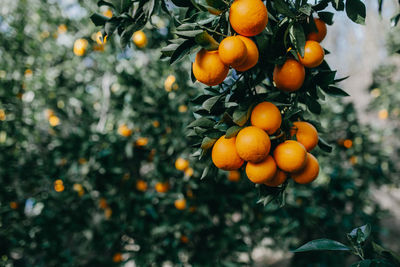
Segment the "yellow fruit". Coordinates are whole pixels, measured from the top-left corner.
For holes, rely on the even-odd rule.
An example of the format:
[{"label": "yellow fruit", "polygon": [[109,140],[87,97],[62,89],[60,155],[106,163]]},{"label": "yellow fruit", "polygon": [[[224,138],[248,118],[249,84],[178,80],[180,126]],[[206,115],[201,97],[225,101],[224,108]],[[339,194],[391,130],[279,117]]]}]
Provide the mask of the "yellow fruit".
[{"label": "yellow fruit", "polygon": [[148,187],[147,182],[146,182],[142,180],[138,180],[136,183],[136,189],[139,191],[145,192],[146,191]]},{"label": "yellow fruit", "polygon": [[189,161],[188,161],[185,159],[179,157],[175,162],[175,167],[177,170],[184,171],[189,167]]},{"label": "yellow fruit", "polygon": [[60,124],[60,119],[56,116],[55,115],[51,115],[49,118],[49,124],[54,127]]},{"label": "yellow fruit", "polygon": [[173,75],[169,75],[166,79],[164,83],[164,87],[167,92],[171,92],[176,81],[176,77]]},{"label": "yellow fruit", "polygon": [[226,65],[230,66],[235,67],[239,66],[244,63],[247,57],[247,50],[246,46],[242,40],[237,36],[229,36],[222,40],[219,46],[218,50],[219,56],[222,62]]},{"label": "yellow fruit", "polygon": [[288,58],[285,63],[281,66],[276,65],[273,74],[273,79],[275,83],[277,88],[283,91],[288,92],[292,92],[298,90],[303,84],[305,77],[305,71],[304,66],[294,59]]},{"label": "yellow fruit", "polygon": [[327,27],[325,23],[325,22],[320,19],[314,18],[314,22],[316,26],[317,30],[317,32],[310,32],[307,36],[307,40],[311,40],[315,41],[320,42],[324,39],[327,33]]},{"label": "yellow fruit", "polygon": [[236,144],[235,146],[236,138],[234,137],[226,140],[225,135],[219,138],[215,143],[212,149],[212,160],[215,166],[218,168],[229,171],[238,169],[242,166],[244,162],[239,156],[236,150]]},{"label": "yellow fruit", "polygon": [[255,43],[249,38],[242,36],[239,35],[238,38],[242,40],[242,41],[245,45],[247,50],[247,55],[246,60],[239,66],[233,68],[237,71],[243,72],[248,70],[255,66],[258,62],[259,56],[259,52],[257,47]]},{"label": "yellow fruit", "polygon": [[141,137],[137,139],[135,143],[136,146],[138,147],[142,147],[147,145],[148,143],[148,138],[144,137]]},{"label": "yellow fruit", "polygon": [[296,141],[292,140],[287,140],[277,146],[273,153],[275,161],[278,167],[282,170],[286,172],[295,172],[301,170],[305,166],[307,157],[307,152],[303,145]]},{"label": "yellow fruit", "polygon": [[185,175],[189,177],[193,176],[194,172],[193,168],[189,167],[190,168],[187,168],[184,172]]},{"label": "yellow fruit", "polygon": [[227,177],[229,181],[234,182],[238,182],[240,179],[240,172],[236,170],[232,171],[229,171],[228,173],[228,177]]},{"label": "yellow fruit", "polygon": [[139,30],[140,31],[137,31],[133,34],[132,39],[135,45],[139,48],[144,48],[147,44],[147,37],[145,33],[143,31]]},{"label": "yellow fruit", "polygon": [[269,102],[262,102],[257,105],[252,111],[251,116],[251,124],[266,131],[270,136],[277,131],[281,127],[282,117],[280,111],[275,105]]},{"label": "yellow fruit", "polygon": [[264,184],[271,187],[276,187],[284,183],[287,179],[287,174],[281,170],[277,169],[277,171],[274,177],[266,181]]},{"label": "yellow fruit", "polygon": [[225,79],[229,71],[229,67],[224,64],[221,60],[219,56],[218,51],[208,51],[202,48],[197,54],[195,60],[193,64],[193,73],[196,79],[200,82],[209,86],[214,86],[222,83]]},{"label": "yellow fruit", "polygon": [[155,186],[155,190],[159,193],[166,193],[169,189],[169,183],[167,182],[161,183],[163,182],[157,182]]},{"label": "yellow fruit", "polygon": [[122,135],[120,136],[128,137],[132,134],[132,130],[128,128],[129,127],[125,124],[123,124],[119,126],[118,129],[118,134]]},{"label": "yellow fruit", "polygon": [[88,45],[88,41],[85,39],[77,39],[74,43],[73,51],[75,55],[79,56],[83,56],[86,52],[87,47]]},{"label": "yellow fruit", "polygon": [[263,31],[267,25],[268,21],[268,13],[266,7],[261,0],[235,0],[230,8],[229,16],[229,20],[232,27],[238,34],[246,36],[253,36],[257,35]]},{"label": "yellow fruit", "polygon": [[294,122],[291,131],[291,136],[297,135],[296,136],[296,140],[300,143],[305,147],[307,151],[311,151],[314,147],[315,148],[318,143],[318,133],[314,126],[308,122],[304,122],[298,121],[299,122]]},{"label": "yellow fruit", "polygon": [[271,145],[269,137],[266,132],[258,128],[253,126],[249,126],[239,131],[239,132],[236,138],[236,149],[239,157],[246,161],[256,163],[262,161],[267,157],[270,150]]},{"label": "yellow fruit", "polygon": [[258,163],[256,163],[248,162],[246,166],[246,173],[249,179],[254,183],[255,183],[259,184],[264,183],[271,179],[275,176],[277,169],[276,164],[272,156],[268,155],[264,160]]},{"label": "yellow fruit", "polygon": [[186,201],[183,197],[182,199],[179,199],[175,200],[174,204],[176,208],[176,209],[180,210],[184,210],[186,207]]},{"label": "yellow fruit", "polygon": [[306,184],[310,183],[315,180],[318,176],[319,172],[319,165],[317,160],[312,154],[308,153],[306,163],[304,168],[298,172],[296,172],[291,174],[291,178],[297,183],[302,184]]},{"label": "yellow fruit", "polygon": [[299,56],[299,60],[301,64],[308,68],[313,68],[318,66],[323,62],[324,58],[324,51],[322,47],[319,43],[315,41],[309,40],[310,41],[306,41],[305,48],[304,57]]}]

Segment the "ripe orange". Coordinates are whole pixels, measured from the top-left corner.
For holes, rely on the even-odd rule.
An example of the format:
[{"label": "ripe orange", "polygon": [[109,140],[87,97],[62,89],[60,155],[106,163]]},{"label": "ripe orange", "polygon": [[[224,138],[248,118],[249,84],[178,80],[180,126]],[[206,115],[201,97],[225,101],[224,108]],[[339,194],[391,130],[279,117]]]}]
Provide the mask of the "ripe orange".
[{"label": "ripe orange", "polygon": [[236,137],[231,138],[226,140],[225,135],[219,138],[214,145],[212,151],[212,160],[215,166],[218,168],[229,171],[238,169],[242,166],[244,162],[239,156],[237,152],[235,142],[236,144]]},{"label": "ripe orange", "polygon": [[235,70],[243,72],[248,70],[253,67],[258,63],[259,56],[259,52],[257,47],[255,43],[249,38],[242,36],[239,35],[238,38],[242,40],[242,41],[245,45],[247,49],[247,55],[246,59],[241,65],[234,67]]},{"label": "ripe orange", "polygon": [[238,154],[243,160],[248,161],[255,163],[262,161],[267,157],[271,146],[270,139],[266,132],[261,129],[254,126],[249,126],[239,131],[239,132],[236,138],[236,149]]},{"label": "ripe orange", "polygon": [[123,259],[122,254],[120,253],[115,253],[113,256],[113,262],[118,263],[122,261]]},{"label": "ripe orange", "polygon": [[293,180],[297,183],[302,184],[306,184],[310,183],[315,180],[318,176],[319,172],[319,165],[317,160],[312,154],[308,153],[307,152],[307,157],[306,164],[304,168],[298,172],[292,173],[291,176]]},{"label": "ripe orange", "polygon": [[231,36],[224,38],[221,42],[218,49],[219,56],[222,62],[226,65],[234,67],[243,64],[247,57],[247,50],[246,46],[242,40],[237,36]]},{"label": "ripe orange", "polygon": [[264,184],[271,187],[276,187],[284,183],[287,179],[287,173],[286,173],[281,170],[277,169],[275,176],[271,179],[267,180]]},{"label": "ripe orange", "polygon": [[142,180],[138,180],[136,183],[136,189],[139,191],[145,192],[146,191],[148,186],[147,184],[148,183]]},{"label": "ripe orange", "polygon": [[296,140],[300,143],[305,147],[307,151],[311,151],[314,147],[315,148],[318,143],[318,133],[314,126],[307,122],[303,122],[299,121],[293,123],[293,126],[290,133],[292,137],[293,136],[296,135]]},{"label": "ripe orange", "polygon": [[305,71],[304,66],[294,59],[288,58],[282,66],[276,65],[273,74],[273,79],[278,89],[288,92],[292,92],[298,90],[303,84],[305,77]]},{"label": "ripe orange", "polygon": [[143,31],[139,30],[140,31],[137,31],[133,34],[132,39],[135,45],[139,48],[144,48],[147,44],[147,37],[145,33]]},{"label": "ripe orange", "polygon": [[186,200],[183,198],[175,200],[174,204],[176,208],[176,209],[180,210],[184,210],[186,207]]},{"label": "ripe orange", "polygon": [[230,23],[232,27],[238,34],[246,36],[253,36],[257,35],[262,32],[265,28],[268,22],[268,13],[266,7],[261,0],[235,0],[230,8],[229,17]]},{"label": "ripe orange", "polygon": [[88,41],[85,39],[77,39],[74,43],[73,51],[75,55],[79,56],[83,56],[86,52],[87,47],[88,45]]},{"label": "ripe orange", "polygon": [[275,105],[269,102],[262,102],[257,105],[252,111],[251,116],[251,123],[252,125],[262,129],[270,135],[276,132],[281,126],[282,118],[280,111]]},{"label": "ripe orange", "polygon": [[218,51],[208,51],[202,48],[197,54],[195,60],[193,64],[193,73],[198,81],[209,86],[213,86],[222,83],[225,79],[229,71],[229,67],[224,64],[220,59]]},{"label": "ripe orange", "polygon": [[325,22],[320,19],[316,18],[314,18],[314,22],[316,26],[317,30],[317,32],[310,32],[307,36],[307,40],[311,40],[315,41],[320,42],[324,39],[327,33],[327,27],[325,23]]},{"label": "ripe orange", "polygon": [[189,167],[189,161],[180,157],[175,161],[175,167],[177,170],[184,171]]},{"label": "ripe orange", "polygon": [[240,176],[241,176],[239,171],[235,170],[233,171],[229,171],[228,176],[228,180],[232,182],[238,182],[240,180]]},{"label": "ripe orange", "polygon": [[166,193],[169,189],[169,183],[167,182],[157,182],[155,186],[155,190],[159,193]]},{"label": "ripe orange", "polygon": [[313,68],[318,66],[323,62],[324,58],[324,51],[322,47],[319,43],[315,41],[309,40],[310,41],[306,41],[305,48],[304,57],[299,56],[299,60],[301,64],[308,68]]},{"label": "ripe orange", "polygon": [[118,134],[122,135],[120,136],[129,137],[132,133],[133,131],[125,124],[123,124],[118,127]]},{"label": "ripe orange", "polygon": [[307,157],[307,152],[303,145],[296,141],[292,140],[287,140],[277,146],[273,153],[275,161],[278,167],[282,170],[286,172],[295,172],[301,170],[305,166]]},{"label": "ripe orange", "polygon": [[142,147],[147,145],[148,143],[148,138],[144,137],[141,137],[137,139],[135,143],[136,146],[138,147]]},{"label": "ripe orange", "polygon": [[272,156],[268,155],[266,159],[258,163],[254,163],[248,162],[246,166],[246,173],[249,179],[254,183],[255,183],[259,184],[264,183],[271,179],[275,176],[277,169],[276,163],[275,162]]}]

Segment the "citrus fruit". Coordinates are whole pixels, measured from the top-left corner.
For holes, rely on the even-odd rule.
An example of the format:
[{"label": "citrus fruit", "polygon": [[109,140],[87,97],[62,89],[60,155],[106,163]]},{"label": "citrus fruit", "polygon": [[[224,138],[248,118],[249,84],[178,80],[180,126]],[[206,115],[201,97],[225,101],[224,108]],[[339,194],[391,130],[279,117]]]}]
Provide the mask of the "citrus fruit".
[{"label": "citrus fruit", "polygon": [[257,105],[252,111],[250,120],[252,125],[262,129],[270,135],[276,132],[280,128],[282,120],[281,114],[278,108],[273,104],[269,102],[262,102]]},{"label": "citrus fruit", "polygon": [[113,256],[113,262],[118,263],[122,261],[123,259],[122,254],[120,253],[115,253]]},{"label": "citrus fruit", "polygon": [[296,140],[300,143],[305,147],[307,151],[311,151],[314,147],[315,148],[318,143],[318,133],[314,126],[308,122],[304,122],[298,121],[299,122],[294,122],[291,131],[291,136],[297,135],[296,136]]},{"label": "citrus fruit", "polygon": [[229,181],[234,182],[238,182],[240,179],[240,172],[236,170],[232,171],[229,171],[228,176],[229,177],[227,177]]},{"label": "citrus fruit", "polygon": [[243,64],[247,57],[247,50],[246,46],[242,40],[237,36],[231,36],[224,38],[221,42],[218,49],[219,56],[222,62],[226,65],[234,67]]},{"label": "citrus fruit", "polygon": [[229,67],[224,64],[220,59],[219,54],[217,50],[213,51],[208,51],[202,48],[197,54],[195,60],[193,64],[193,73],[198,81],[209,86],[213,86],[222,83],[225,79],[229,71]]},{"label": "citrus fruit", "polygon": [[324,58],[324,51],[322,47],[319,43],[315,41],[309,40],[310,41],[306,41],[304,54],[304,58],[299,55],[299,60],[301,64],[308,68],[313,68],[318,66],[323,62]]},{"label": "citrus fruit", "polygon": [[305,165],[307,156],[307,152],[303,145],[296,141],[292,140],[287,140],[277,146],[273,153],[275,161],[278,167],[282,170],[286,172],[295,172],[301,170]]},{"label": "citrus fruit", "polygon": [[244,36],[239,35],[238,38],[242,40],[242,41],[245,45],[247,50],[247,56],[245,60],[241,65],[234,67],[235,70],[243,72],[248,70],[256,65],[258,62],[259,57],[259,53],[258,49],[256,45],[251,39]]},{"label": "citrus fruit", "polygon": [[132,134],[132,130],[130,129],[129,128],[126,124],[123,124],[118,127],[118,134],[122,135],[120,136],[128,137]]},{"label": "citrus fruit", "polygon": [[268,22],[268,15],[267,8],[261,0],[235,0],[232,4],[230,8],[229,15],[229,20],[232,27],[238,34],[246,36],[254,36],[262,32],[265,28]]},{"label": "citrus fruit", "polygon": [[175,161],[175,167],[177,170],[184,171],[189,167],[189,161],[180,157]]},{"label": "citrus fruit", "polygon": [[182,199],[179,199],[175,200],[174,204],[176,208],[176,209],[180,210],[184,210],[186,207],[186,201],[183,197]]},{"label": "citrus fruit", "polygon": [[277,170],[274,177],[266,181],[264,184],[271,187],[276,187],[284,183],[287,179],[287,174],[281,170],[277,169]]},{"label": "citrus fruit", "polygon": [[143,31],[139,30],[140,31],[137,31],[133,34],[132,39],[135,45],[139,48],[144,48],[147,44],[147,37],[145,33]]},{"label": "citrus fruit", "polygon": [[267,157],[271,146],[270,139],[266,132],[261,129],[254,126],[249,126],[239,131],[239,132],[236,138],[236,149],[238,154],[243,160],[255,163],[262,161]]},{"label": "citrus fruit", "polygon": [[307,154],[307,158],[305,166],[302,170],[299,171],[291,174],[292,179],[297,183],[302,184],[306,184],[310,183],[315,180],[318,176],[319,172],[319,165],[317,160],[312,154],[308,153]]},{"label": "citrus fruit", "polygon": [[139,191],[145,192],[147,190],[147,186],[148,187],[146,182],[142,180],[138,180],[136,183],[136,189]]},{"label": "citrus fruit", "polygon": [[166,193],[169,189],[169,183],[167,182],[157,182],[155,185],[155,190],[159,193]]},{"label": "citrus fruit", "polygon": [[190,167],[188,168],[184,171],[184,174],[189,177],[193,176],[194,172],[194,169]]},{"label": "citrus fruit", "polygon": [[307,40],[311,40],[315,41],[320,42],[324,39],[327,33],[327,28],[325,22],[320,19],[316,18],[314,18],[314,22],[317,29],[317,32],[310,32],[307,36]]},{"label": "citrus fruit", "polygon": [[246,166],[246,173],[249,179],[254,183],[255,183],[259,184],[264,183],[271,179],[275,176],[277,169],[276,163],[275,162],[272,156],[268,155],[264,160],[258,163],[256,163],[248,162]]},{"label": "citrus fruit", "polygon": [[142,147],[147,145],[148,143],[148,138],[144,137],[141,137],[137,139],[135,143],[136,146],[138,147]]},{"label": "citrus fruit", "polygon": [[305,71],[304,66],[294,59],[288,58],[282,66],[276,65],[274,69],[273,75],[273,79],[278,89],[288,92],[296,91],[302,86],[305,78]]},{"label": "citrus fruit", "polygon": [[239,156],[237,152],[235,142],[236,144],[236,137],[226,139],[224,135],[219,138],[215,143],[212,149],[212,160],[215,166],[218,168],[229,171],[238,169],[242,166],[244,162]]},{"label": "citrus fruit", "polygon": [[79,56],[83,56],[86,52],[87,47],[88,45],[88,41],[85,39],[77,39],[74,43],[73,51],[75,55]]}]

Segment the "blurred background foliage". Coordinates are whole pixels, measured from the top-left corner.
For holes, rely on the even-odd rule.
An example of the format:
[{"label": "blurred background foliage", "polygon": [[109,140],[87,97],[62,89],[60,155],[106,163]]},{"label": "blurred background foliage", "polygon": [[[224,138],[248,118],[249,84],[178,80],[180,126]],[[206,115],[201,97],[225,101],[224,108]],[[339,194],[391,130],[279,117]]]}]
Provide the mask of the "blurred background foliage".
[{"label": "blurred background foliage", "polygon": [[[160,266],[167,263],[171,265],[217,266],[266,265],[283,257],[291,260],[293,266],[342,266],[346,261],[345,255],[328,253],[293,255],[288,251],[312,239],[323,237],[339,240],[343,233],[361,224],[371,223],[377,241],[381,232],[380,219],[387,215],[372,198],[370,188],[394,183],[393,173],[397,173],[391,151],[384,149],[384,137],[369,126],[361,124],[353,105],[334,98],[326,99],[320,121],[324,129],[328,129],[322,136],[335,146],[331,155],[317,150],[321,171],[319,179],[310,185],[288,187],[284,207],[273,202],[266,206],[257,203],[259,192],[242,172],[239,182],[220,170],[216,176],[200,180],[204,164],[189,156],[193,152],[186,139],[186,127],[193,118],[190,100],[201,92],[190,80],[190,62],[179,63],[172,67],[166,62],[160,61],[159,43],[166,43],[172,34],[168,18],[153,17],[156,30],[143,29],[149,43],[142,49],[134,45],[122,50],[116,37],[104,43],[95,36],[98,31],[89,20],[89,14],[100,9],[88,1],[21,0],[7,1],[0,8],[0,185],[0,263],[7,266],[134,266]],[[371,95],[378,86],[380,94],[371,105],[372,109],[385,107],[388,114],[394,114],[397,107],[395,89],[399,87],[395,67],[384,67],[377,70]],[[174,166],[178,157],[189,161],[189,166],[178,166]],[[103,14],[110,15],[110,11],[102,9]],[[79,47],[74,47],[74,42],[79,39]]]}]

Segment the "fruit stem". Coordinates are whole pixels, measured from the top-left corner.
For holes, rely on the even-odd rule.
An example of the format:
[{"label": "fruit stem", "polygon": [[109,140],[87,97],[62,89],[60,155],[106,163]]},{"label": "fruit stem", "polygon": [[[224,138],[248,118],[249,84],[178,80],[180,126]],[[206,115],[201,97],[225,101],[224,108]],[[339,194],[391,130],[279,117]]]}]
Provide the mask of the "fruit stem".
[{"label": "fruit stem", "polygon": [[282,130],[279,135],[275,136],[271,136],[270,139],[271,140],[275,140],[281,138],[284,134],[284,133]]}]

